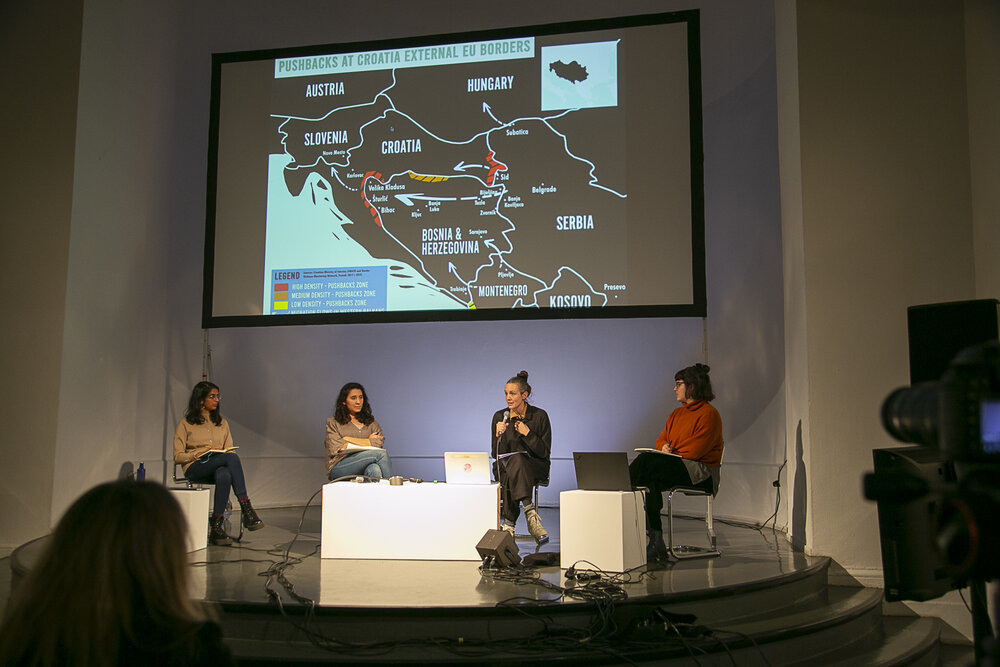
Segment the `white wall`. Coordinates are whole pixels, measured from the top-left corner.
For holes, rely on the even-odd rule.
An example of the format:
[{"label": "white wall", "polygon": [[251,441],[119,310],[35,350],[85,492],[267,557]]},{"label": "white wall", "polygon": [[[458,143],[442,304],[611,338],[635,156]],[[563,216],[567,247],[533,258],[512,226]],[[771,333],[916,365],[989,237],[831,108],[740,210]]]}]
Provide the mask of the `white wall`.
[{"label": "white wall", "polygon": [[55,413],[59,398],[73,174],[82,0],[62,3],[59,13],[39,3],[0,3],[0,86],[5,100],[0,105],[0,135],[6,158],[0,166],[0,261],[5,302],[0,329],[0,365],[3,381],[0,420],[5,424],[0,449],[4,454],[4,472],[0,477],[0,556],[20,544],[48,531],[50,521],[56,429]]},{"label": "white wall", "polygon": [[191,147],[197,146],[201,132],[190,133],[177,99],[187,87],[175,50],[179,16],[172,8],[123,2],[87,3],[84,8],[75,176],[69,257],[62,370],[58,413],[52,513],[53,523],[69,503],[91,485],[117,476],[122,463],[158,457],[166,428],[164,414],[171,377],[179,371],[186,381],[200,368],[196,311],[199,262],[195,251],[201,233],[196,215],[205,162],[194,158]]},{"label": "white wall", "polygon": [[[789,452],[798,447],[793,431],[801,421],[803,461],[792,474],[808,491],[805,505],[792,508],[792,522],[803,527],[807,551],[831,555],[850,572],[870,581],[881,581],[876,507],[861,497],[861,475],[872,468],[871,449],[895,446],[879,422],[878,406],[892,389],[909,383],[905,309],[910,305],[975,298],[977,290],[974,264],[968,109],[966,105],[965,25],[961,3],[939,2],[819,0],[779,4],[781,57],[782,181],[785,239],[797,248],[786,248],[786,308],[795,337],[786,347],[786,369],[798,390],[788,406]],[[795,40],[784,33],[794,25]]]},{"label": "white wall", "polygon": [[1000,187],[996,187],[1000,179],[1000,75],[1000,13],[1000,3],[990,0],[966,0],[965,41],[967,72],[967,83],[973,231],[974,237],[977,298],[1000,298]]}]

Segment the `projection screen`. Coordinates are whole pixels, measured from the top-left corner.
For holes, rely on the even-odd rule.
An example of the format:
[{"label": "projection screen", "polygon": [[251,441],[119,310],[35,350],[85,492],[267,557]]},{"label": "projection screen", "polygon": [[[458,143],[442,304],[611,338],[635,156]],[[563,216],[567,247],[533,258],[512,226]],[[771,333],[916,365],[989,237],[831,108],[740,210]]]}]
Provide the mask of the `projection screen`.
[{"label": "projection screen", "polygon": [[701,316],[705,313],[704,221],[698,12],[692,11],[472,33],[213,55],[203,313],[203,327],[363,322],[501,319]]}]

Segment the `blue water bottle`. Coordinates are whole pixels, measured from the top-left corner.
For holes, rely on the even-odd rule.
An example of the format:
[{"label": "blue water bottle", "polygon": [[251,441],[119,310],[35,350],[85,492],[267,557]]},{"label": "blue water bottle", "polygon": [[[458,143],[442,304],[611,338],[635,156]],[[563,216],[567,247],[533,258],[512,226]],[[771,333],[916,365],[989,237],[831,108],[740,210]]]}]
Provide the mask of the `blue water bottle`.
[{"label": "blue water bottle", "polygon": [[140,462],[139,466],[136,472],[136,481],[140,482],[145,480],[145,475],[146,473],[143,462]]}]

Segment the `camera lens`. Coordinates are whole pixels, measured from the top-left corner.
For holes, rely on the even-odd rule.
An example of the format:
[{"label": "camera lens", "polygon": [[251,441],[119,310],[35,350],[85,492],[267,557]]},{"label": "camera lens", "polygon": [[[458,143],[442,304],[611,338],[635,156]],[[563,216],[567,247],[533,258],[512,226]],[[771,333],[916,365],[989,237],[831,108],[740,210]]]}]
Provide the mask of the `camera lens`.
[{"label": "camera lens", "polygon": [[899,441],[932,446],[938,446],[939,401],[941,390],[940,384],[934,383],[926,383],[907,388],[900,388],[891,393],[884,401],[881,410],[882,423],[887,432]]}]

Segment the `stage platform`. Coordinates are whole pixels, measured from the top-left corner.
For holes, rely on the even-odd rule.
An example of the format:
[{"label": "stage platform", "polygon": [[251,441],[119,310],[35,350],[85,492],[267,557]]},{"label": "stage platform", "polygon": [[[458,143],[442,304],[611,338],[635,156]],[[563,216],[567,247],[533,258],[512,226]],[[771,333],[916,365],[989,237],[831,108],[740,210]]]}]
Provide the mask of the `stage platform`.
[{"label": "stage platform", "polygon": [[[823,655],[828,663],[883,643],[880,590],[828,586],[829,559],[794,552],[782,534],[716,522],[721,557],[658,564],[624,573],[605,573],[590,582],[566,578],[567,571],[554,565],[519,571],[483,571],[476,561],[346,560],[320,559],[320,507],[260,509],[266,527],[227,547],[211,547],[190,553],[192,597],[209,602],[218,614],[226,639],[242,665],[339,663],[344,664],[539,664],[553,660],[574,664],[745,664],[800,664],[804,655]],[[516,540],[521,554],[559,554],[559,519],[557,509],[543,508],[540,514],[552,540],[539,548],[529,536]],[[22,546],[11,555],[14,578],[30,569],[46,538]],[[704,521],[675,518],[680,543],[705,544]],[[576,571],[588,570],[588,563],[580,562]]]}]

